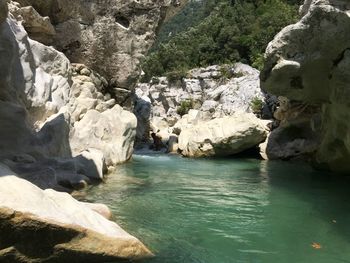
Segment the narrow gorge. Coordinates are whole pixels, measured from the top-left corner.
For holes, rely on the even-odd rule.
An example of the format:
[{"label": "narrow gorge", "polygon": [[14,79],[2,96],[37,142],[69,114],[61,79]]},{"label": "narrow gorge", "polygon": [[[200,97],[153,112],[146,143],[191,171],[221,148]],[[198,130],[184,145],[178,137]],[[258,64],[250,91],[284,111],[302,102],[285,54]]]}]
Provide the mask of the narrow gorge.
[{"label": "narrow gorge", "polygon": [[187,0],[102,0],[0,0],[0,262],[135,262],[169,263],[290,262],[347,262],[350,258],[349,206],[350,110],[349,58],[350,4],[345,0],[265,1]]}]

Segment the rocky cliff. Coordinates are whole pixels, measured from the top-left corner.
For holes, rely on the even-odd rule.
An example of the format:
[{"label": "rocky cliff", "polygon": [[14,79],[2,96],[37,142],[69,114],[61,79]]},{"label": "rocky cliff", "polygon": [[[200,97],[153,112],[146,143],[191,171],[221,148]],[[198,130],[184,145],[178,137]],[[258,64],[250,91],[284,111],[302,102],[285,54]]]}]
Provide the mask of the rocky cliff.
[{"label": "rocky cliff", "polygon": [[[109,90],[116,98],[118,103],[125,103],[135,85],[140,73],[140,60],[152,45],[155,39],[155,34],[160,24],[168,14],[183,6],[187,1],[170,0],[142,1],[133,1],[105,0],[101,1],[85,0],[72,1],[68,0],[51,0],[47,1],[27,0],[19,0],[22,6],[20,13],[24,20],[23,24],[33,39],[40,40],[44,39],[46,43],[51,44],[60,51],[64,52],[71,62],[84,64],[107,78]],[[39,13],[31,16],[27,14],[32,7]],[[50,18],[52,27],[47,18],[35,19],[39,15]]]},{"label": "rocky cliff", "polygon": [[300,11],[302,16],[299,22],[282,30],[268,46],[266,53],[266,60],[265,67],[261,75],[263,89],[273,94],[280,96],[281,106],[274,115],[281,123],[279,128],[272,132],[267,147],[267,153],[270,158],[308,158],[320,167],[338,171],[350,171],[350,123],[350,87],[349,83],[350,77],[350,41],[348,37],[350,31],[349,2],[345,0],[306,0]]},{"label": "rocky cliff", "polygon": [[[17,173],[27,175],[47,169],[54,172],[52,184],[73,188],[78,182],[88,182],[92,179],[102,179],[105,167],[112,166],[127,160],[131,157],[136,128],[136,118],[130,113],[123,110],[110,96],[103,94],[104,89],[107,84],[105,78],[83,65],[72,65],[65,55],[51,47],[42,44],[29,38],[22,25],[21,20],[17,20],[13,14],[19,12],[19,4],[10,1],[9,6],[10,12],[9,17],[1,22],[0,35],[1,60],[0,66],[2,73],[0,77],[0,117],[1,121],[0,136],[1,159]],[[89,161],[94,169],[83,171]],[[96,126],[95,119],[99,119],[100,123]],[[43,181],[47,183],[48,179]]]},{"label": "rocky cliff", "polygon": [[140,241],[124,232],[117,225],[95,213],[102,207],[80,203],[67,194],[61,194],[49,189],[70,192],[74,189],[79,189],[96,180],[102,181],[107,170],[131,158],[136,132],[137,121],[135,116],[117,104],[119,88],[130,89],[138,74],[138,61],[153,41],[155,31],[165,14],[166,9],[173,1],[59,1],[18,1],[0,0],[0,182],[0,262],[60,262],[67,258],[77,261],[94,262],[115,261],[147,257],[151,254]]}]

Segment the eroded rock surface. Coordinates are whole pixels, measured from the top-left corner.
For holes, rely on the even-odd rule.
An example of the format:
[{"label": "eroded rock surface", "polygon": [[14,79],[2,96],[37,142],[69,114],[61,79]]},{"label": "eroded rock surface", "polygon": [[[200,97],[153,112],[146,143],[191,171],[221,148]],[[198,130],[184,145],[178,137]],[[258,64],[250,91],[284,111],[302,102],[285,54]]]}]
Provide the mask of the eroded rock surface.
[{"label": "eroded rock surface", "polygon": [[[0,68],[0,117],[2,124],[0,128],[0,144],[1,150],[0,159],[23,177],[43,188],[54,188],[58,190],[64,188],[79,188],[84,186],[92,180],[102,179],[107,167],[130,159],[132,152],[136,130],[136,121],[134,116],[121,108],[106,90],[108,84],[105,78],[82,64],[71,64],[64,54],[52,48],[30,39],[22,25],[21,6],[13,2],[9,2],[10,14],[7,20],[2,22],[0,26],[0,51],[1,55]],[[98,118],[100,125],[96,126],[86,116],[91,116],[90,112],[102,115]],[[94,129],[98,129],[101,134],[91,133]],[[113,137],[105,135],[112,130]]]},{"label": "eroded rock surface", "polygon": [[0,258],[2,262],[60,262],[67,260],[74,262],[103,262],[110,261],[117,262],[129,259],[137,259],[151,257],[152,253],[137,239],[127,233],[115,223],[108,220],[94,210],[99,209],[101,214],[105,209],[101,212],[101,205],[87,205],[76,200],[68,194],[57,192],[53,190],[42,190],[25,180],[18,178],[11,170],[0,164]]},{"label": "eroded rock surface", "polygon": [[[138,74],[138,64],[141,57],[152,43],[155,30],[164,15],[165,9],[172,1],[60,1],[18,1],[0,0],[0,231],[0,262],[62,262],[66,260],[76,262],[115,262],[150,257],[150,253],[139,240],[129,235],[114,223],[107,220],[112,214],[105,206],[80,203],[67,194],[57,192],[51,189],[70,192],[74,189],[80,189],[95,180],[102,180],[108,168],[131,158],[136,130],[136,117],[117,105],[118,91],[128,95]],[[89,65],[71,63],[67,56],[75,62],[84,62]]]},{"label": "eroded rock surface", "polygon": [[350,41],[348,37],[350,31],[349,2],[344,0],[315,0],[306,1],[300,12],[303,16],[299,22],[282,30],[269,45],[266,52],[266,64],[261,76],[263,88],[267,91],[279,96],[286,97],[291,106],[280,116],[282,123],[279,129],[271,135],[267,149],[267,153],[274,158],[283,156],[282,148],[286,147],[297,149],[290,152],[289,156],[283,157],[291,158],[306,155],[322,167],[338,171],[350,171],[350,165],[348,161],[350,157],[350,122],[349,105],[350,93],[349,76],[350,62]]},{"label": "eroded rock surface", "polygon": [[157,29],[165,17],[167,8],[184,4],[188,1],[159,0],[153,1],[137,1],[129,0],[125,1],[107,0],[103,1],[69,0],[51,0],[47,1],[27,0],[19,1],[23,6],[31,5],[43,16],[50,17],[56,32],[53,43],[56,48],[65,53],[71,62],[84,64],[101,74],[107,79],[119,103],[124,103],[136,83],[140,73],[140,60],[148,50],[154,42]]},{"label": "eroded rock surface", "polygon": [[242,113],[238,113],[221,118],[216,118],[209,121],[201,121],[195,125],[185,129],[179,134],[179,149],[184,156],[191,157],[227,156],[233,155],[252,148],[262,142],[266,139],[267,131],[264,125],[254,114]]}]

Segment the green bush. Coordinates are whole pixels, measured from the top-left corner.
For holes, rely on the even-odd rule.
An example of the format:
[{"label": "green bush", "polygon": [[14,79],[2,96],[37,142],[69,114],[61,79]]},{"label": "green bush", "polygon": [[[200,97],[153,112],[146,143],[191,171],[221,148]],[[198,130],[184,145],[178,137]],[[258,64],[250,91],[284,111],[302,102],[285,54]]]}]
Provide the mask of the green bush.
[{"label": "green bush", "polygon": [[258,114],[260,114],[263,108],[264,104],[263,99],[262,101],[259,97],[255,97],[251,100],[250,104],[251,110],[252,108],[253,113]]},{"label": "green bush", "polygon": [[194,105],[194,104],[193,100],[186,100],[181,102],[177,109],[177,113],[181,116],[182,116],[186,114],[192,109],[193,109]]},{"label": "green bush", "polygon": [[183,78],[185,78],[187,74],[187,71],[183,69],[178,69],[180,70],[176,70],[166,73],[167,80],[171,83],[175,83],[179,81],[183,80]]}]

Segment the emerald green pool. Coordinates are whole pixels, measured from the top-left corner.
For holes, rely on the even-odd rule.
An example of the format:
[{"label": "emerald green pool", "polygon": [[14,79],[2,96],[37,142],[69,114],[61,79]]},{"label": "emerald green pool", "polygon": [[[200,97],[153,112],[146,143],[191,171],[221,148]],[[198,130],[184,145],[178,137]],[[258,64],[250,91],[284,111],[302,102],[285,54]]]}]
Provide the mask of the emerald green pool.
[{"label": "emerald green pool", "polygon": [[[115,219],[123,228],[143,241],[157,256],[148,263],[285,263],[319,263],[350,262],[350,178],[337,176],[316,171],[303,164],[283,162],[272,162],[249,159],[208,159],[196,160],[166,155],[135,155],[133,161],[119,167],[117,172],[109,177],[106,183],[91,189],[88,196],[90,201],[101,202],[109,205],[115,215]],[[321,249],[312,247],[313,242],[319,244]]]}]

